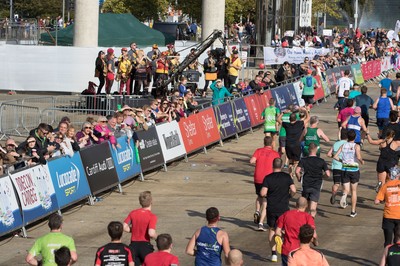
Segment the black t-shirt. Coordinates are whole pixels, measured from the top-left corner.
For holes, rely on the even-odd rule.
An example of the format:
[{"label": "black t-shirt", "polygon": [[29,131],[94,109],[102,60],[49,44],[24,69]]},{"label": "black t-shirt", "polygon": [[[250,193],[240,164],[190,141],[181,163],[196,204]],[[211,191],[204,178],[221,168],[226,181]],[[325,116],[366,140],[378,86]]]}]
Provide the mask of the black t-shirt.
[{"label": "black t-shirt", "polygon": [[268,212],[278,213],[282,213],[289,210],[289,203],[290,195],[289,193],[290,185],[294,184],[292,179],[289,174],[282,172],[275,172],[265,176],[262,186],[268,188],[267,197],[267,201],[268,203],[267,208]]},{"label": "black t-shirt", "polygon": [[392,80],[391,84],[391,88],[393,95],[392,93],[393,97],[394,97],[397,92],[398,88],[400,85],[400,80],[398,79],[394,79],[396,80]]},{"label": "black t-shirt", "polygon": [[387,138],[386,137],[386,132],[389,130],[387,129],[392,129],[395,133],[394,141],[395,140],[400,140],[400,124],[398,123],[389,123],[384,127],[380,138],[383,139]]},{"label": "black t-shirt", "polygon": [[400,265],[400,245],[396,243],[394,244],[388,248],[388,251],[386,259],[386,265],[391,266],[395,266]]},{"label": "black t-shirt", "polygon": [[300,138],[303,132],[304,128],[304,122],[300,120],[301,121],[297,121],[294,123],[283,122],[282,126],[285,128],[286,132],[286,144],[289,146],[300,145]]},{"label": "black t-shirt", "polygon": [[102,266],[128,266],[129,262],[133,262],[134,261],[132,253],[129,247],[126,245],[122,243],[109,243],[101,247],[97,250],[96,255],[95,264],[98,264]]},{"label": "black t-shirt", "polygon": [[318,189],[320,189],[320,188],[322,184],[322,180],[323,172],[324,172],[329,169],[328,168],[327,163],[323,159],[316,156],[310,156],[301,159],[298,165],[299,167],[303,168],[304,172],[303,177],[303,187],[309,188],[310,187]]}]

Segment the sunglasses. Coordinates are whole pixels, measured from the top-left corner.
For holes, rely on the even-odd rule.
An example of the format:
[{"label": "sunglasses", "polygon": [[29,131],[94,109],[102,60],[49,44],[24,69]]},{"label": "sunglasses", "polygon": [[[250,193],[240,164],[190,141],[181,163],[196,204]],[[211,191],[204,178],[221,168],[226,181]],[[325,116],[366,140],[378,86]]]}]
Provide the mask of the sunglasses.
[{"label": "sunglasses", "polygon": [[35,143],[37,141],[33,140],[31,141],[26,142],[28,143]]},{"label": "sunglasses", "polygon": [[102,123],[106,123],[108,121],[99,121]]},{"label": "sunglasses", "polygon": [[181,98],[177,100],[182,101],[184,100]]},{"label": "sunglasses", "polygon": [[90,127],[86,127],[83,129],[93,129]]},{"label": "sunglasses", "polygon": [[50,132],[41,130],[42,133],[46,135]]},{"label": "sunglasses", "polygon": [[168,103],[169,102],[164,102],[163,105],[167,105]]}]

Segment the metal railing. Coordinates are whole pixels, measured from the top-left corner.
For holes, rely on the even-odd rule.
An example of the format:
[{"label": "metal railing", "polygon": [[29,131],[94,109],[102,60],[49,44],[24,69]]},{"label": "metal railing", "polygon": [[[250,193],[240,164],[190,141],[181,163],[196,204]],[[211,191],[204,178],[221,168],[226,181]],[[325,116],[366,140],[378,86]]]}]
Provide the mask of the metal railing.
[{"label": "metal railing", "polygon": [[0,21],[0,40],[4,40],[10,44],[22,44],[37,45],[39,37],[39,31],[38,27],[37,20],[33,19],[29,19],[29,20],[18,22]]},{"label": "metal railing", "polygon": [[2,103],[0,109],[0,135],[1,133],[0,140],[10,135],[23,136],[27,136],[32,128],[35,128],[40,122],[40,112],[38,107],[26,106],[10,103]]}]

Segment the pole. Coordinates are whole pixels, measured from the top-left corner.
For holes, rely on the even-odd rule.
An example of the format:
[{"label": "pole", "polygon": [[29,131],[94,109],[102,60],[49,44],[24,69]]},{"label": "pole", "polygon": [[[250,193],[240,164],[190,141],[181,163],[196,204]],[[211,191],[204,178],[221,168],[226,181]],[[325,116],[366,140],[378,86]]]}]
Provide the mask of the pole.
[{"label": "pole", "polygon": [[356,0],[355,3],[355,12],[354,17],[355,21],[354,28],[354,32],[358,27],[358,0]]},{"label": "pole", "polygon": [[10,0],[10,23],[12,23],[14,19],[13,4],[13,0]]},{"label": "pole", "polygon": [[325,0],[324,7],[324,21],[323,26],[324,24],[324,29],[326,29],[326,0]]},{"label": "pole", "polygon": [[65,0],[63,0],[62,13],[62,19],[63,23],[62,28],[64,28],[65,18]]}]

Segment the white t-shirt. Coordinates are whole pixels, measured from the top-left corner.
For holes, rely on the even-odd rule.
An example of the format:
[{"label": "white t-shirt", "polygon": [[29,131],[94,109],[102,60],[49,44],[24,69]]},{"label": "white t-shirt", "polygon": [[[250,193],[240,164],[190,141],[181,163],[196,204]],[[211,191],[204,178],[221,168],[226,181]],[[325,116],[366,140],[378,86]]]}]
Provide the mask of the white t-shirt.
[{"label": "white t-shirt", "polygon": [[350,78],[346,77],[341,77],[337,82],[338,87],[339,85],[338,92],[338,97],[344,97],[344,95],[343,95],[345,90],[350,90],[351,87],[353,87],[353,82]]}]

